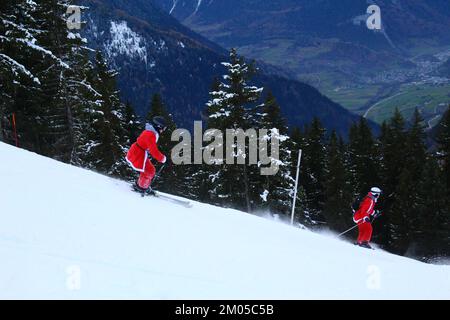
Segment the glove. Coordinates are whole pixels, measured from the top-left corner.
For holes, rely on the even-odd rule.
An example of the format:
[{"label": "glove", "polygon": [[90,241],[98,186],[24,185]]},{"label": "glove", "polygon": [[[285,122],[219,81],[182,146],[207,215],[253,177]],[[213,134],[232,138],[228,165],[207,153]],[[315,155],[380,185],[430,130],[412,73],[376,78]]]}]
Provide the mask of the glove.
[{"label": "glove", "polygon": [[167,158],[165,155],[161,162],[162,164],[166,163],[167,159]]},{"label": "glove", "polygon": [[368,217],[364,217],[363,221],[367,223],[370,223],[371,221],[370,217],[366,216]]},{"label": "glove", "polygon": [[374,220],[375,219],[376,219],[382,215],[382,213],[378,210],[377,209],[373,215],[372,214]]}]

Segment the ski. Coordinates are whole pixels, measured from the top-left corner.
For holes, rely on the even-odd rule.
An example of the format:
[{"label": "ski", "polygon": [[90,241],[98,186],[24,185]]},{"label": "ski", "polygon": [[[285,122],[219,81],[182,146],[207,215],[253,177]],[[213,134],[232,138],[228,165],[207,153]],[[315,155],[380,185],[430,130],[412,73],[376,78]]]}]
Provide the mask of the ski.
[{"label": "ski", "polygon": [[187,208],[191,208],[193,206],[191,202],[187,200],[183,200],[177,199],[168,195],[162,194],[161,193],[154,190],[153,189],[151,193],[146,193],[139,190],[134,186],[131,188],[142,197],[151,197],[151,196],[177,204],[183,206]]},{"label": "ski", "polygon": [[167,195],[164,195],[156,191],[155,191],[153,196],[163,200],[166,200],[175,204],[177,204],[183,206],[187,208],[191,208],[193,206],[191,202],[190,201],[177,199]]},{"label": "ski", "polygon": [[354,243],[355,246],[368,250],[374,250],[376,249],[370,246],[364,246],[357,243]]}]

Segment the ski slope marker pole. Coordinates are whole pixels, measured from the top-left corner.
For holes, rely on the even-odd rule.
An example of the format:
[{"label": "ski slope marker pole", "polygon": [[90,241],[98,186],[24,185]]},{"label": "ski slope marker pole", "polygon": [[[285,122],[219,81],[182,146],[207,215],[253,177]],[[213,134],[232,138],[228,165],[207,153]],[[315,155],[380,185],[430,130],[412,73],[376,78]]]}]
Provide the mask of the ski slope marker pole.
[{"label": "ski slope marker pole", "polygon": [[291,219],[291,225],[295,224],[294,223],[295,208],[296,206],[297,194],[299,178],[299,174],[301,161],[302,153],[302,149],[299,150],[299,151],[297,167],[296,178],[294,195],[292,208]]},{"label": "ski slope marker pole", "polygon": [[12,115],[12,122],[14,131],[14,135],[15,139],[16,147],[18,147],[18,138],[17,134],[16,121],[16,117],[14,112]]}]

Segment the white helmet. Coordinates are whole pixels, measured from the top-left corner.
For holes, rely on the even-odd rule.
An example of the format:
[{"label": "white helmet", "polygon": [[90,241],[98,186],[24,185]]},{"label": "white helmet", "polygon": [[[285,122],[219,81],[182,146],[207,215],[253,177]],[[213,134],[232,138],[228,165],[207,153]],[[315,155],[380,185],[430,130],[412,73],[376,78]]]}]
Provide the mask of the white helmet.
[{"label": "white helmet", "polygon": [[376,187],[372,187],[370,191],[373,195],[377,195],[377,196],[381,195],[382,191],[380,188]]}]

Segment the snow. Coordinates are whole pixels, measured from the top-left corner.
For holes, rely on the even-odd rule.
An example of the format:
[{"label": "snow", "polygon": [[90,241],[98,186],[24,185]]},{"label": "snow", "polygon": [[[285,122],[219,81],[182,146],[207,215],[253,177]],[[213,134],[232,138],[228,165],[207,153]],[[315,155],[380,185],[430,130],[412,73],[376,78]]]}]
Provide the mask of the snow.
[{"label": "snow", "polygon": [[169,14],[173,14],[172,13],[175,9],[179,0],[173,0],[173,5],[169,13]]},{"label": "snow", "polygon": [[[42,33],[42,31],[34,29],[30,29],[26,28],[22,25],[19,25],[11,21],[2,19],[2,23],[6,25],[11,25],[14,29],[19,30],[25,33],[25,38],[20,38],[16,37],[12,38],[6,37],[0,35],[0,39],[9,42],[13,41],[15,42],[19,42],[34,50],[38,51],[43,54],[49,56],[54,60],[58,62],[58,64],[64,68],[69,69],[69,65],[57,57],[50,51],[37,44],[36,45],[37,40],[30,31],[32,31],[37,34]],[[30,5],[37,5],[31,1],[26,3]],[[39,81],[36,77],[33,81],[37,82]],[[9,31],[5,33],[9,36]],[[4,54],[3,57],[7,57]],[[20,67],[21,71],[23,69]],[[17,62],[13,64],[17,64]]]},{"label": "snow", "polygon": [[35,44],[34,41],[30,41],[22,39],[18,38],[20,39],[16,39],[16,41],[24,43],[29,47],[36,50],[41,52],[49,56],[53,59],[58,62],[58,64],[64,68],[69,69],[70,69],[69,65],[60,59],[51,52],[51,51],[44,48],[40,46]]},{"label": "snow", "polygon": [[269,191],[267,190],[263,190],[265,191],[261,194],[260,195],[260,196],[264,202],[267,202],[267,198],[269,194]]},{"label": "snow", "polygon": [[67,34],[67,38],[70,39],[74,40],[76,39],[80,39],[83,43],[87,43],[88,42],[86,38],[84,38],[78,33],[74,33],[70,32]]},{"label": "snow", "polygon": [[[201,5],[203,1],[204,0],[197,0],[197,3],[194,11],[191,15],[193,16],[194,15],[198,12]],[[172,14],[173,12],[176,8],[178,4],[179,0],[172,0],[173,2],[171,9],[169,10],[169,14]],[[210,0],[210,5],[212,2],[212,0]],[[184,6],[184,3],[183,4]]]},{"label": "snow", "polygon": [[4,54],[0,53],[0,58],[2,58],[6,60],[9,64],[13,66],[13,70],[15,74],[17,74],[16,70],[18,70],[22,72],[22,73],[26,75],[33,80],[36,84],[40,85],[40,80],[31,73],[26,67],[19,63],[15,60],[8,56]]},{"label": "snow", "polygon": [[332,236],[321,235],[233,210],[196,203],[189,209],[155,198],[142,198],[131,192],[128,184],[0,143],[0,193],[1,197],[0,224],[0,298],[35,298],[82,299],[131,298],[144,299],[312,299],[316,298],[369,299],[450,299],[450,267],[429,265],[378,250],[372,251],[356,247]]},{"label": "snow", "polygon": [[126,21],[118,21],[120,22],[111,21],[110,32],[111,36],[111,40],[105,44],[105,49],[107,54],[109,58],[113,58],[119,55],[125,55],[131,58],[135,58],[139,59],[147,64],[147,54],[146,43],[145,39],[135,32],[129,28]]},{"label": "snow", "polygon": [[198,11],[202,3],[202,0],[197,0],[197,4],[194,12],[193,15],[195,15]]}]

